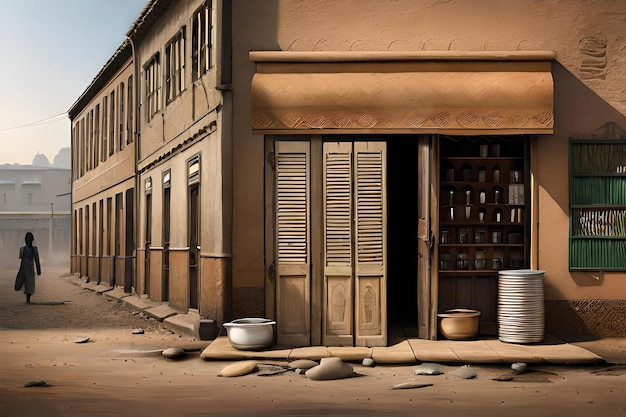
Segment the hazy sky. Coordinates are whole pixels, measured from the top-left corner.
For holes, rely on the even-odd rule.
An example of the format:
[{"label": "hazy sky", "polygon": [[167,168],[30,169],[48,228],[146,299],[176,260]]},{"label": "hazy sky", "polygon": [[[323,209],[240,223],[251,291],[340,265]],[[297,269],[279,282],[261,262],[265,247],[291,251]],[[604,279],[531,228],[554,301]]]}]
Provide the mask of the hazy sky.
[{"label": "hazy sky", "polygon": [[[149,0],[0,0],[0,164],[8,163],[31,164],[34,156],[39,152],[46,155],[51,163],[61,148],[70,146],[70,125],[67,112],[123,41],[127,31],[146,5]],[[32,125],[43,120],[45,124]]]}]

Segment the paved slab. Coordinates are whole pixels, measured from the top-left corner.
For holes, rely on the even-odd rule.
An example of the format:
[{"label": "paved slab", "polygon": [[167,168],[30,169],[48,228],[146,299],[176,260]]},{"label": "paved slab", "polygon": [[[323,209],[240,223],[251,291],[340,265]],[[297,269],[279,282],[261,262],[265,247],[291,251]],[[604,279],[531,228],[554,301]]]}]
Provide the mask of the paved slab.
[{"label": "paved slab", "polygon": [[162,321],[167,318],[178,314],[178,312],[166,304],[162,304],[155,307],[149,308],[145,312],[147,315],[156,319]]},{"label": "paved slab", "polygon": [[604,362],[601,357],[583,348],[558,341],[551,344],[520,345],[505,343],[498,340],[452,341],[447,340],[435,341],[416,339],[410,339],[392,346],[368,348],[362,347],[330,347],[318,346],[288,349],[269,349],[262,351],[240,351],[231,346],[226,335],[216,339],[201,353],[201,357],[206,360],[274,359],[281,360],[309,359],[318,360],[324,357],[337,356],[348,362],[360,362],[363,358],[372,357],[377,364],[406,364],[424,362],[453,363],[503,363],[522,362],[540,364],[595,364]]}]

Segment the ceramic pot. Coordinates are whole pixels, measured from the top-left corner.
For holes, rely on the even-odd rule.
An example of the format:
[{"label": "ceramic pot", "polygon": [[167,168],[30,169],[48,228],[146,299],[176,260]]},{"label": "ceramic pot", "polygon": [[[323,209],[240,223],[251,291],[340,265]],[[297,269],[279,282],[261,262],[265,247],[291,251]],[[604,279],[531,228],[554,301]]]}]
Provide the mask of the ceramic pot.
[{"label": "ceramic pot", "polygon": [[453,309],[437,314],[439,321],[439,330],[442,335],[448,339],[453,340],[466,340],[476,338],[478,334],[478,322],[481,314],[480,311],[469,309]]},{"label": "ceramic pot", "polygon": [[274,342],[274,327],[277,323],[269,319],[259,318],[244,318],[234,320],[228,323],[224,323],[224,326],[227,330],[228,339],[233,347],[240,350],[257,350],[266,348],[272,346]]}]

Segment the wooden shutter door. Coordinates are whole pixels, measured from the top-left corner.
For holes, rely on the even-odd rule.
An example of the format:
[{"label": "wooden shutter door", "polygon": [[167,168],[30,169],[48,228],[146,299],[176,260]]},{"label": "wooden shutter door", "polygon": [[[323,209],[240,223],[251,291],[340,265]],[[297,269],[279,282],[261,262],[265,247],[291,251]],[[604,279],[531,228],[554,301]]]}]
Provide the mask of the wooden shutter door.
[{"label": "wooden shutter door", "polygon": [[275,159],[276,181],[275,186],[276,268],[277,340],[279,344],[294,346],[306,346],[310,344],[310,196],[310,146],[308,142],[275,142]]},{"label": "wooden shutter door", "polygon": [[355,166],[354,180],[355,232],[355,316],[355,342],[357,346],[387,346],[386,290],[386,166],[386,144],[382,142],[354,142]]},{"label": "wooden shutter door", "polygon": [[324,143],[324,169],[323,198],[324,244],[323,333],[322,343],[330,346],[353,345],[353,312],[354,308],[353,295],[353,281],[352,196],[352,142],[339,142],[337,143]]}]

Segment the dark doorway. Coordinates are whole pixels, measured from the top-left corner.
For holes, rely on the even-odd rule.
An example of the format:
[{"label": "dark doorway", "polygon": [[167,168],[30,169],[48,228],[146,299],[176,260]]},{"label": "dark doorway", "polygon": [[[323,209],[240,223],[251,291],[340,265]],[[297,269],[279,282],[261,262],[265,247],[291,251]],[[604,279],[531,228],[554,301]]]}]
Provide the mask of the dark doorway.
[{"label": "dark doorway", "polygon": [[387,218],[388,236],[387,254],[388,260],[388,291],[387,295],[388,317],[388,326],[390,333],[402,329],[406,336],[406,332],[417,333],[417,240],[418,218],[417,210],[418,194],[418,142],[416,137],[395,137],[388,141],[387,180],[387,192],[388,214]]},{"label": "dark doorway", "polygon": [[171,191],[170,187],[164,188],[163,205],[163,240],[164,244],[163,251],[163,261],[162,284],[162,301],[169,301],[169,275],[170,265],[169,258],[170,236],[170,227],[171,205]]},{"label": "dark doorway", "polygon": [[152,194],[148,193],[146,196],[146,207],[145,230],[145,249],[144,272],[144,293],[150,295],[150,252],[151,242],[152,220]]},{"label": "dark doorway", "polygon": [[194,184],[189,187],[189,216],[188,220],[189,236],[189,308],[198,309],[198,298],[199,254],[200,250],[199,233],[199,184]]}]

